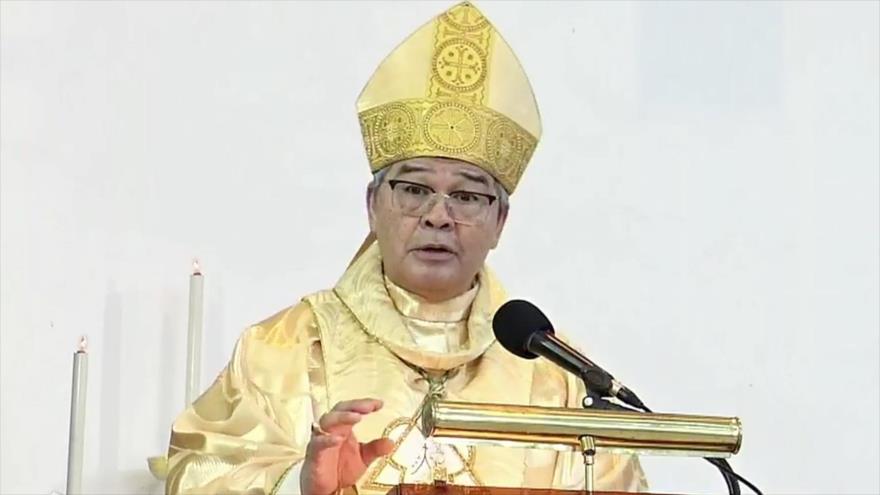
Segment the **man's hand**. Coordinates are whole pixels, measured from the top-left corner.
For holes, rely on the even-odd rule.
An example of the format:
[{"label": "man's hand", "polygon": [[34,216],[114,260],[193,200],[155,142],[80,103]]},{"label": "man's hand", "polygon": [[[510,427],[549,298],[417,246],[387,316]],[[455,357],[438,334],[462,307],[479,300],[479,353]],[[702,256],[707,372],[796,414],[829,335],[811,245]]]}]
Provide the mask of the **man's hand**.
[{"label": "man's hand", "polygon": [[382,401],[374,399],[361,399],[337,403],[332,409],[321,417],[318,424],[323,432],[314,433],[308,445],[300,477],[300,487],[303,495],[330,495],[341,489],[353,486],[375,459],[391,452],[394,444],[387,438],[382,438],[361,444],[353,434],[352,427],[366,415],[382,408]]}]

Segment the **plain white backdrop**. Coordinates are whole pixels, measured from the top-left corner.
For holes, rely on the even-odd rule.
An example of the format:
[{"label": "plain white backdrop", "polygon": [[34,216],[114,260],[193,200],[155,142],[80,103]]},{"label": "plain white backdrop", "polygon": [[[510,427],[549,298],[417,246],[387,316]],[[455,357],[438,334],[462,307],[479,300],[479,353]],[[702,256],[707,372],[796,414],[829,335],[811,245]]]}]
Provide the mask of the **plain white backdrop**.
[{"label": "plain white backdrop", "polygon": [[[495,3],[478,3],[516,51],[533,82],[546,133],[517,192],[502,243],[489,259],[513,296],[531,299],[596,360],[633,388],[657,411],[736,415],[744,420],[744,445],[732,465],[770,493],[875,494],[880,492],[878,410],[880,171],[880,6],[877,2]],[[164,452],[171,420],[183,408],[187,278],[192,257],[199,257],[207,274],[203,385],[222,368],[241,329],[336,281],[366,232],[364,189],[369,177],[354,108],[355,98],[377,64],[398,42],[452,2],[189,2],[10,2],[2,2],[0,178],[2,288],[2,402],[0,426],[0,493],[46,493],[64,488],[72,352],[81,333],[91,338],[85,485],[88,493],[144,493],[161,490],[147,472],[145,458]],[[720,493],[724,485],[710,466],[694,459],[645,458],[653,492]]]}]

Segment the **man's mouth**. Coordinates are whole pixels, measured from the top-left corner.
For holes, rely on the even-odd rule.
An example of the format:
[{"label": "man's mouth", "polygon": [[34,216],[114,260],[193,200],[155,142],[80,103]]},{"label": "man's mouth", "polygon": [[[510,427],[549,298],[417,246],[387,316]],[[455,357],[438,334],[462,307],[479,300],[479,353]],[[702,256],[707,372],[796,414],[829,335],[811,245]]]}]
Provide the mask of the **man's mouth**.
[{"label": "man's mouth", "polygon": [[452,253],[456,252],[449,246],[445,244],[435,243],[431,243],[429,244],[425,244],[417,248],[417,250],[421,250],[433,252],[448,252]]},{"label": "man's mouth", "polygon": [[444,247],[437,247],[427,246],[429,247],[423,247],[418,249],[430,252],[453,252],[449,249]]},{"label": "man's mouth", "polygon": [[417,257],[429,261],[441,261],[450,259],[456,255],[454,250],[444,245],[436,244],[430,244],[419,247],[413,250]]}]

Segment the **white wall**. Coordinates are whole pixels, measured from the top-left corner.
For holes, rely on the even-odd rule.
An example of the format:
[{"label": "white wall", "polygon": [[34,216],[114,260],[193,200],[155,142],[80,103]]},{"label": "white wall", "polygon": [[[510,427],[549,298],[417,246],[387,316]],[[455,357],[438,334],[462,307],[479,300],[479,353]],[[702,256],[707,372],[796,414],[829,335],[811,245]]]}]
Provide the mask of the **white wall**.
[{"label": "white wall", "polygon": [[[746,440],[733,465],[770,493],[878,493],[878,277],[878,173],[880,133],[878,3],[573,3],[485,3],[480,4],[517,51],[536,89],[546,134],[514,200],[508,231],[492,261],[514,296],[530,298],[657,410],[742,416]],[[200,256],[206,273],[205,384],[222,367],[241,328],[335,281],[367,229],[361,205],[368,174],[353,106],[356,95],[382,57],[410,32],[451,3],[2,2],[2,150],[2,257],[2,396],[0,493],[43,493],[64,488],[71,353],[80,334],[89,334],[92,349],[88,403],[87,490],[94,493],[143,493],[152,490],[144,459],[164,451],[170,420],[182,406],[187,282],[190,258]],[[724,487],[711,468],[694,459],[646,459],[654,491],[717,493]]]}]

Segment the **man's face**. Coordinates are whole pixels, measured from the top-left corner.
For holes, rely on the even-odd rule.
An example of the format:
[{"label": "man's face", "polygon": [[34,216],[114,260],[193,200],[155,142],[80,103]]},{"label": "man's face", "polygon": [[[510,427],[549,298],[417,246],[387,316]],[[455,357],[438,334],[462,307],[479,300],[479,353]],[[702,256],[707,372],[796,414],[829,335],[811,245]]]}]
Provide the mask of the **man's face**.
[{"label": "man's face", "polygon": [[[391,166],[385,178],[376,190],[368,191],[368,209],[370,226],[378,241],[382,256],[385,273],[394,283],[431,301],[441,301],[457,296],[470,288],[489,251],[496,246],[506,219],[506,211],[500,211],[500,200],[487,200],[497,196],[494,179],[480,168],[462,161],[442,158],[417,158],[399,162]],[[430,197],[430,191],[453,196],[436,198],[432,207],[430,199],[425,203],[430,209],[413,211],[412,204]],[[484,202],[481,207],[475,208],[475,202]],[[476,210],[483,213],[471,218]],[[464,219],[463,212],[469,215]]]}]

